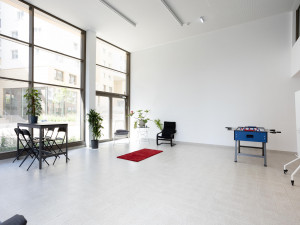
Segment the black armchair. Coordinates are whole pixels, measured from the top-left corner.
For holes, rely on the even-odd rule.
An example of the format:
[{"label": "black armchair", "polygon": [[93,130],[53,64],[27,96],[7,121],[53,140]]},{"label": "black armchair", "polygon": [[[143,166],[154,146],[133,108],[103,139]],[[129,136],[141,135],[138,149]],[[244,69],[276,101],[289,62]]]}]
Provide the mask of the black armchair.
[{"label": "black armchair", "polygon": [[16,215],[5,221],[1,223],[0,221],[0,225],[26,225],[27,223],[27,221],[24,216],[20,215],[16,214],[18,215]]},{"label": "black armchair", "polygon": [[[174,136],[174,135],[176,132],[176,122],[164,122],[164,126],[163,130],[159,133],[158,132],[156,140],[157,144],[157,145],[164,144],[169,144],[170,141],[171,147],[175,145],[173,142]],[[168,141],[167,143],[165,142],[159,143],[159,141]]]}]

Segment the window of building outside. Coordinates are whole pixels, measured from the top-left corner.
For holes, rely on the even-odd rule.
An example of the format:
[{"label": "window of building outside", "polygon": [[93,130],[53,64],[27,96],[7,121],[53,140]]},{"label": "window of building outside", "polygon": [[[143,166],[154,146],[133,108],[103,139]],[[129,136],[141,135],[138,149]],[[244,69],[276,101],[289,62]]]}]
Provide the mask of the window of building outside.
[{"label": "window of building outside", "polygon": [[63,81],[63,71],[58,70],[54,71],[56,72],[55,75],[55,80],[59,81]]},{"label": "window of building outside", "polygon": [[11,53],[12,53],[11,56],[12,54],[11,58],[14,59],[18,59],[18,50],[12,50]]},{"label": "window of building outside", "polygon": [[18,20],[21,20],[24,16],[24,12],[23,11],[19,11],[18,13],[17,11],[17,16]]},{"label": "window of building outside", "polygon": [[[73,142],[84,141],[83,131],[84,127],[83,121],[81,117],[83,113],[83,96],[85,91],[81,83],[84,72],[81,68],[84,68],[85,60],[82,49],[85,32],[78,28],[52,16],[27,3],[15,0],[0,0],[0,19],[1,23],[0,36],[0,119],[0,153],[10,151],[16,151],[16,137],[14,130],[17,122],[28,122],[28,117],[26,114],[26,103],[24,97],[25,92],[31,85],[41,93],[42,101],[42,113],[38,120],[48,122],[67,122],[69,125],[69,143]],[[32,20],[34,22],[33,31],[30,29]],[[34,42],[30,41],[29,36],[34,36]],[[29,57],[32,50],[33,60]],[[30,68],[33,64],[35,68]],[[29,71],[33,71],[32,76]],[[31,15],[35,18],[30,19]]]},{"label": "window of building outside", "polygon": [[11,34],[12,37],[17,39],[18,37],[18,31],[12,31],[12,36]]},{"label": "window of building outside", "polygon": [[128,129],[128,117],[127,117],[129,109],[129,91],[128,89],[130,80],[127,66],[129,61],[130,53],[97,37],[96,52],[96,109],[103,117],[103,135],[100,140],[111,140],[113,137],[113,133],[118,129]]},{"label": "window of building outside", "polygon": [[76,83],[76,75],[70,74],[69,75],[69,83],[75,85],[76,85],[77,81]]}]

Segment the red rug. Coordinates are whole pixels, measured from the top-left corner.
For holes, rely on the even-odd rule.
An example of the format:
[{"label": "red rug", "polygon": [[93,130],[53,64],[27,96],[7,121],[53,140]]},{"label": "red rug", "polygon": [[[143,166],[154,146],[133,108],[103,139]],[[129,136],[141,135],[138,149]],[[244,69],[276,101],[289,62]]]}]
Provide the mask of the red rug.
[{"label": "red rug", "polygon": [[118,158],[133,161],[138,162],[155,155],[160,153],[164,151],[148,149],[143,149],[141,150],[140,150],[123,155],[116,157]]}]

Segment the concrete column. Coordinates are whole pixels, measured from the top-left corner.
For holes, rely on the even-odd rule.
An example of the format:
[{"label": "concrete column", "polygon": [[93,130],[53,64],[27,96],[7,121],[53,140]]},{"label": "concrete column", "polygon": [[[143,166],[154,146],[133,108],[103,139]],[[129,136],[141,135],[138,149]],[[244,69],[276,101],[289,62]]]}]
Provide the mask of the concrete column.
[{"label": "concrete column", "polygon": [[[88,113],[91,109],[95,109],[96,84],[96,33],[93,31],[88,30],[86,33],[86,88],[86,93],[85,97],[87,98],[85,100],[86,104],[86,113]],[[92,138],[91,132],[90,131],[88,122],[86,122],[86,145],[90,147],[90,141]]]}]

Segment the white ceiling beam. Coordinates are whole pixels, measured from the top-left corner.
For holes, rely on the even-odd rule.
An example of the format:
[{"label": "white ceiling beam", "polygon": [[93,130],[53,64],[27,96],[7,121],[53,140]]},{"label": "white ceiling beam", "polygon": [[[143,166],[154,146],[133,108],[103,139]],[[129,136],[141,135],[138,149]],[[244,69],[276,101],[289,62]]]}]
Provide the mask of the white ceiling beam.
[{"label": "white ceiling beam", "polygon": [[161,1],[168,10],[173,16],[180,25],[183,26],[184,24],[182,21],[174,11],[168,4],[165,0],[161,0]]},{"label": "white ceiling beam", "polygon": [[132,25],[136,27],[136,23],[134,22],[122,13],[109,3],[107,1],[103,0],[99,0],[99,1],[111,10],[121,17],[125,20]]}]

